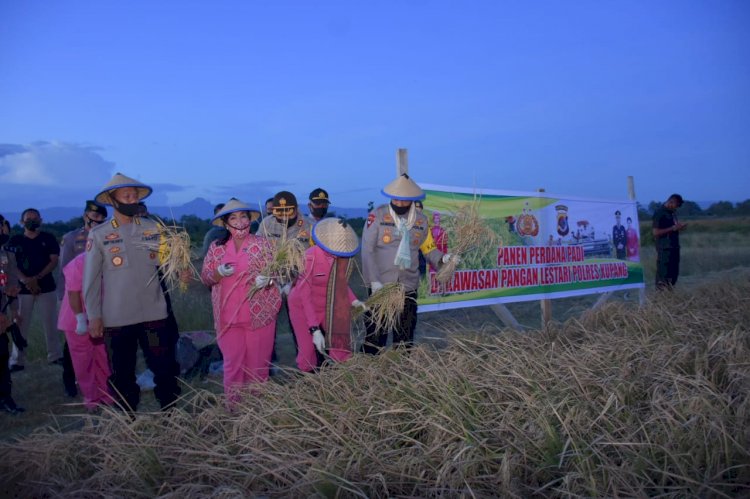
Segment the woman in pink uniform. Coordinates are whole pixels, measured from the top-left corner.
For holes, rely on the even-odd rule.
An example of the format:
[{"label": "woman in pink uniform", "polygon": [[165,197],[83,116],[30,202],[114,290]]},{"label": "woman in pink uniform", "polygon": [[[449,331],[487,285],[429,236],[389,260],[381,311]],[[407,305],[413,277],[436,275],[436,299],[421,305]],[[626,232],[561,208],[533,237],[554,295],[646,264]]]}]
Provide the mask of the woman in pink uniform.
[{"label": "woman in pink uniform", "polygon": [[[214,319],[218,345],[224,358],[224,390],[230,401],[237,401],[241,388],[252,383],[265,382],[268,378],[274,339],[276,319],[281,303],[280,293],[275,286],[269,286],[269,279],[259,274],[272,256],[273,247],[267,239],[250,233],[251,212],[256,211],[233,197],[214,217],[213,224],[225,227],[228,231],[227,235],[211,243],[204,260],[201,275],[202,283],[211,288]],[[255,284],[263,288],[248,299],[249,288]]]},{"label": "woman in pink uniform", "polygon": [[347,283],[350,270],[350,259],[360,251],[360,245],[356,233],[344,220],[336,218],[326,218],[316,223],[312,230],[312,237],[316,245],[306,251],[304,272],[299,276],[290,292],[288,299],[291,320],[298,346],[297,365],[300,370],[308,372],[312,371],[319,365],[316,350],[322,357],[326,352],[331,359],[337,362],[345,361],[351,357],[351,306],[364,307],[351,290]]},{"label": "woman in pink uniform", "polygon": [[65,280],[65,289],[58,318],[58,329],[64,331],[69,348],[73,367],[78,384],[84,399],[85,407],[90,410],[94,409],[100,404],[109,405],[114,403],[109,391],[108,381],[111,371],[109,366],[106,348],[103,338],[93,338],[89,336],[84,301],[82,297],[83,279],[86,251],[73,258],[63,269]]},{"label": "woman in pink uniform", "polygon": [[631,217],[627,217],[626,244],[627,252],[627,256],[628,260],[633,261],[639,261],[639,249],[638,232],[634,229],[632,225],[632,221]]}]

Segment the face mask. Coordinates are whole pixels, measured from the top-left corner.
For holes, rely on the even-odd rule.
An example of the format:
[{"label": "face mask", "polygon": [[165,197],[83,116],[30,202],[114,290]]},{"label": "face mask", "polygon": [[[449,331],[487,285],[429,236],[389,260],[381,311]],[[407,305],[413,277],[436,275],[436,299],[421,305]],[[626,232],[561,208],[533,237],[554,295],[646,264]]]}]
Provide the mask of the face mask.
[{"label": "face mask", "polygon": [[290,219],[287,221],[287,228],[291,227],[296,224],[297,220],[297,217]]},{"label": "face mask", "polygon": [[312,215],[316,218],[323,218],[327,213],[328,208],[326,207],[313,207],[311,210]]},{"label": "face mask", "polygon": [[139,214],[141,209],[138,203],[118,203],[114,205],[115,209],[123,215],[127,217],[133,217]]},{"label": "face mask", "polygon": [[86,221],[89,228],[93,228],[103,222],[91,219],[87,217]]},{"label": "face mask", "polygon": [[25,222],[24,221],[24,226],[27,230],[32,231],[36,231],[41,225],[41,223],[37,220],[29,220]]},{"label": "face mask", "polygon": [[394,212],[398,215],[405,215],[410,209],[411,205],[403,206],[405,207],[401,207],[394,205],[391,201],[390,205]]},{"label": "face mask", "polygon": [[249,230],[250,224],[248,223],[237,226],[232,226],[227,221],[227,228],[234,239],[241,239],[245,238],[249,234]]}]

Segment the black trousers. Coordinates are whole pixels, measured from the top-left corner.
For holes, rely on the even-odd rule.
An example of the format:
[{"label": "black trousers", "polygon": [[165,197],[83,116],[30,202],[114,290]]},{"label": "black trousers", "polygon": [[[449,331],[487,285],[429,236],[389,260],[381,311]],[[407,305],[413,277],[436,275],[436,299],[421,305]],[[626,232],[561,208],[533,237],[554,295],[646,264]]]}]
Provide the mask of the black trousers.
[{"label": "black trousers", "polygon": [[112,372],[109,381],[115,395],[126,409],[136,410],[140,399],[140,388],[136,381],[135,370],[138,346],[140,346],[145,358],[147,366],[154,374],[154,394],[163,409],[174,402],[181,392],[177,380],[180,369],[175,357],[175,352],[178,334],[169,324],[168,319],[162,320],[104,329],[104,335]]},{"label": "black trousers", "polygon": [[680,248],[666,248],[664,249],[657,249],[657,261],[655,282],[657,289],[666,289],[670,288],[676,284],[679,275],[680,257]]},{"label": "black trousers", "polygon": [[[404,308],[397,325],[392,331],[393,335],[392,346],[399,347],[410,348],[414,343],[414,334],[417,322],[417,290],[406,293]],[[364,314],[364,320],[366,331],[365,341],[362,347],[362,352],[373,355],[377,354],[386,346],[387,342],[388,336],[391,331],[383,329],[378,329],[371,320],[369,311]]]},{"label": "black trousers", "polygon": [[10,341],[7,333],[0,333],[0,401],[4,400],[11,397],[11,385],[12,387],[10,371],[8,365],[10,353]]}]

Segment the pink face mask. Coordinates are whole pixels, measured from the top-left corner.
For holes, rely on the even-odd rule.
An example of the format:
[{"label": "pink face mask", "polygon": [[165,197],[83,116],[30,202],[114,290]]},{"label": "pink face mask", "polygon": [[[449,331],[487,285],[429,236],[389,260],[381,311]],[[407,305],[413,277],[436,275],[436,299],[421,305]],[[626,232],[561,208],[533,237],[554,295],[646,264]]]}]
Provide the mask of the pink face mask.
[{"label": "pink face mask", "polygon": [[227,223],[227,228],[232,236],[234,238],[238,239],[242,239],[246,237],[249,233],[249,229],[250,225],[249,223],[243,224],[235,227]]}]

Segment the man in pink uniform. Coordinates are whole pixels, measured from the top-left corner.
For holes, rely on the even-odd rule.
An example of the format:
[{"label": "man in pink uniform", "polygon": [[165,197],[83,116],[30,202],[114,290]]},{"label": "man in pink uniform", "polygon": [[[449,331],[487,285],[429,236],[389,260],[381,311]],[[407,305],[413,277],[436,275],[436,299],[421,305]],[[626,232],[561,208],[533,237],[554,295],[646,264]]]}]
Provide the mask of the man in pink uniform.
[{"label": "man in pink uniform", "polygon": [[347,270],[351,258],[359,252],[360,246],[358,238],[352,227],[342,219],[334,218],[326,218],[319,221],[312,229],[312,237],[316,245],[305,251],[305,270],[298,278],[288,297],[290,316],[298,346],[297,363],[299,369],[308,372],[312,371],[319,365],[316,350],[323,356],[327,347],[329,357],[338,363],[351,358],[351,306],[364,307],[346,283],[348,276]]},{"label": "man in pink uniform", "polygon": [[58,319],[58,329],[64,331],[69,349],[73,368],[87,409],[92,410],[99,404],[112,404],[113,400],[109,392],[108,379],[111,374],[105,344],[103,338],[92,338],[88,333],[88,328],[84,302],[82,294],[86,253],[81,253],[70,261],[63,269],[65,280],[65,292],[63,296]]},{"label": "man in pink uniform", "polygon": [[[227,227],[227,235],[211,243],[203,263],[201,279],[206,286],[210,287],[217,341],[224,358],[224,390],[230,401],[237,401],[242,386],[267,380],[274,341],[276,318],[281,305],[280,293],[277,287],[270,284],[268,277],[259,274],[272,257],[273,245],[266,238],[250,234],[250,207],[233,197],[214,217],[213,224]],[[261,288],[248,300],[248,294],[253,284]]]}]

